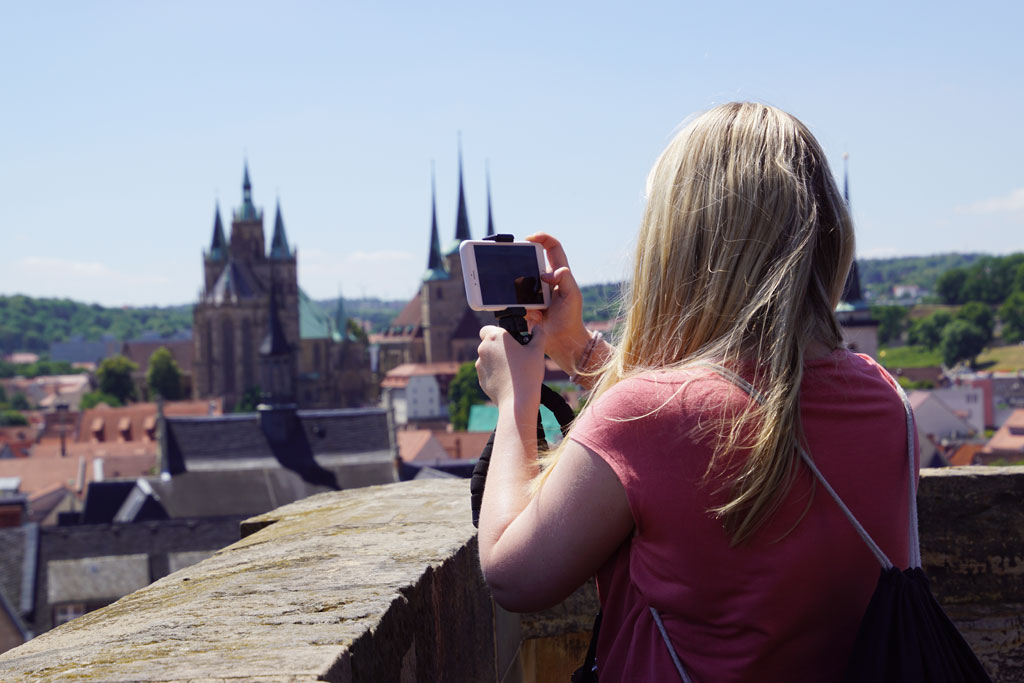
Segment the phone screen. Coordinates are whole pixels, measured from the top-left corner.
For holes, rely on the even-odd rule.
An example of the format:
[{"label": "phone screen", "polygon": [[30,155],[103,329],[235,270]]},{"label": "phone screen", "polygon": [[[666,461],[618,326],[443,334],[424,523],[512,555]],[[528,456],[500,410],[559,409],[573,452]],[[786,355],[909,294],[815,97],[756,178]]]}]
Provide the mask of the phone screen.
[{"label": "phone screen", "polygon": [[485,306],[540,304],[544,303],[536,252],[533,246],[497,245],[493,246],[474,245],[474,251],[482,301]]}]

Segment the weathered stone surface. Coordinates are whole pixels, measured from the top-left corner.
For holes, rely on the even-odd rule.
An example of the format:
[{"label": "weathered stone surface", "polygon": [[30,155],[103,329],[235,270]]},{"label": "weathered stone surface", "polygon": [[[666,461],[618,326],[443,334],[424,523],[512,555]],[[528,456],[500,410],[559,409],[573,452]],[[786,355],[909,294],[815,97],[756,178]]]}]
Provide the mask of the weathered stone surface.
[{"label": "weathered stone surface", "polygon": [[[233,679],[268,681],[359,680],[399,680],[403,661],[414,669],[411,680],[434,680],[437,672],[462,670],[473,678],[494,676],[491,606],[480,577],[468,502],[468,483],[463,480],[433,480],[319,495],[263,516],[270,524],[200,563],[171,575],[115,603],[40,636],[0,658],[0,680],[183,681]],[[461,662],[460,648],[478,645],[482,642],[487,672],[476,671],[471,662]],[[416,641],[415,657],[405,657]]]},{"label": "weathered stone surface", "polygon": [[[536,681],[559,680],[581,662],[597,605],[592,582],[561,605],[535,615],[514,615],[494,607],[479,572],[475,532],[470,522],[467,481],[434,479],[319,495],[244,522],[245,537],[201,563],[171,575],[103,609],[87,615],[0,656],[0,680],[7,681],[301,681]],[[924,565],[943,604],[997,681],[1024,681],[1024,577],[1020,559],[1024,549],[1024,468],[985,468],[933,470],[922,475],[919,500]]]},{"label": "weathered stone surface", "polygon": [[975,466],[925,470],[922,474],[918,498],[922,561],[935,595],[995,680],[1000,681],[1024,682],[1024,520],[1024,467],[989,467]]}]

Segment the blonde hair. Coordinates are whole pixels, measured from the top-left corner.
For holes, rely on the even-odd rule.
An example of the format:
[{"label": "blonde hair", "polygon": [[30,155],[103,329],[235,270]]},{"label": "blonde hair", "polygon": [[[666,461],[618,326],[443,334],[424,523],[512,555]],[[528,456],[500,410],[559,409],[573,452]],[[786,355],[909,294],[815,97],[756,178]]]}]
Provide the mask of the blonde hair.
[{"label": "blonde hair", "polygon": [[[841,331],[834,315],[854,254],[853,226],[819,143],[800,121],[779,109],[758,103],[728,103],[697,116],[677,134],[655,163],[647,182],[647,203],[638,238],[632,278],[624,295],[625,320],[620,343],[598,373],[592,400],[624,379],[644,371],[710,362],[747,373],[765,401],[751,404],[740,415],[724,417],[730,424],[716,433],[713,464],[725,454],[742,448],[747,458],[725,485],[727,502],[713,509],[736,544],[745,541],[770,517],[792,485],[799,459],[796,448],[802,437],[799,403],[805,351],[812,339],[832,349],[841,347]],[[539,487],[558,454],[556,449],[538,480]]]}]

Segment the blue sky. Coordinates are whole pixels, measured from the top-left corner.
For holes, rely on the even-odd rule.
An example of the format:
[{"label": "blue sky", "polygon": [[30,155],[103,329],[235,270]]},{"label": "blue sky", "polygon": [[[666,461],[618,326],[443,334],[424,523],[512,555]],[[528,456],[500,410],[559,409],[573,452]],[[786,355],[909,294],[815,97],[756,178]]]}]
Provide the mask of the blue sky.
[{"label": "blue sky", "polygon": [[109,305],[177,304],[195,300],[201,280],[201,250],[209,244],[216,201],[226,222],[240,201],[243,159],[248,159],[256,203],[267,213],[268,242],[275,202],[279,197],[289,238],[298,247],[300,284],[315,298],[370,295],[407,299],[416,289],[428,255],[431,161],[436,162],[439,222],[444,244],[454,236],[458,131],[462,134],[471,231],[482,235],[486,220],[485,163],[490,165],[494,216],[498,230],[522,235],[543,228],[564,240],[576,275],[585,284],[622,279],[642,209],[645,174],[680,122],[694,112],[734,99],[754,99],[782,107],[807,122],[822,143],[839,178],[844,151],[850,154],[851,191],[860,257],[964,251],[1024,251],[1023,51],[1020,47],[1021,3],[938,4],[838,3],[467,3],[53,2],[44,4],[7,1],[0,11],[0,293],[66,297]]}]

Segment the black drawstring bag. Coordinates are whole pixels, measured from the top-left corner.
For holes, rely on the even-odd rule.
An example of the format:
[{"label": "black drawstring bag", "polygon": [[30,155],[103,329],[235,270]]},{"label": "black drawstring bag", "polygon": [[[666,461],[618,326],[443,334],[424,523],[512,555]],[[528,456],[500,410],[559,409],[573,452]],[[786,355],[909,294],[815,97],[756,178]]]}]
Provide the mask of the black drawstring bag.
[{"label": "black drawstring bag", "polygon": [[931,591],[929,582],[920,566],[901,571],[895,567],[883,569],[860,626],[844,680],[848,683],[870,682],[875,683],[926,681],[940,683],[990,681],[989,677],[967,643],[937,602]]},{"label": "black drawstring bag", "polygon": [[[861,622],[844,677],[845,683],[981,683],[992,681],[974,653],[936,600],[921,566],[915,479],[915,424],[909,400],[900,386],[892,380],[905,407],[910,497],[909,529],[910,567],[904,571],[896,568],[846,506],[818,469],[805,449],[800,448],[800,456],[822,486],[835,501],[882,566],[880,577]],[[760,394],[745,380],[721,367],[709,364],[712,369],[741,387],[757,401],[762,401]]]}]

